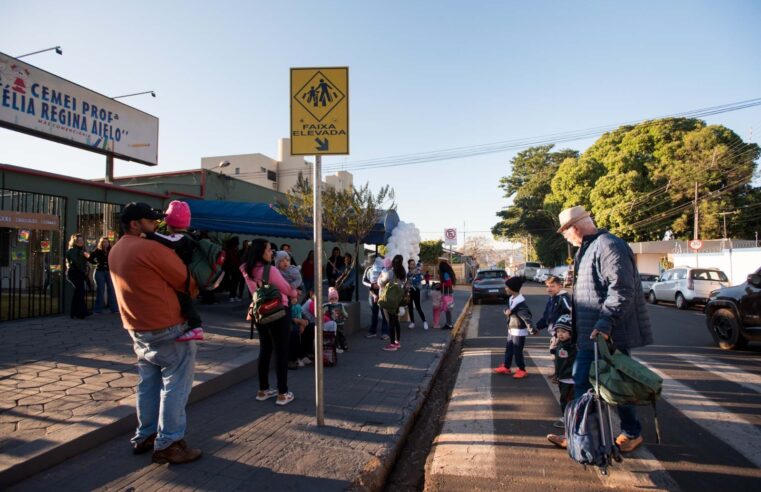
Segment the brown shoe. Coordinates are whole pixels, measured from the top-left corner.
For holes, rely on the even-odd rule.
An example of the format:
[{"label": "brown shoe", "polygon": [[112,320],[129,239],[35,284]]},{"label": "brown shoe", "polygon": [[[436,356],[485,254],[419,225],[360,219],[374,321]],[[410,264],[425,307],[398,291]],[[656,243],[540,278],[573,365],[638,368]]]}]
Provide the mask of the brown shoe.
[{"label": "brown shoe", "polygon": [[642,444],[644,440],[642,436],[639,436],[635,438],[630,438],[623,434],[620,434],[615,441],[619,448],[622,453],[628,453],[633,451]]},{"label": "brown shoe", "polygon": [[548,434],[547,436],[547,440],[557,447],[563,449],[567,449],[567,441],[565,437],[560,435]]},{"label": "brown shoe", "polygon": [[148,437],[141,441],[133,444],[133,454],[138,455],[146,453],[153,450],[155,439],[157,435],[156,432]]},{"label": "brown shoe", "polygon": [[189,448],[184,440],[180,440],[173,443],[165,449],[154,451],[152,458],[153,463],[164,464],[166,463],[177,464],[189,463],[198,459],[203,455],[200,449]]}]

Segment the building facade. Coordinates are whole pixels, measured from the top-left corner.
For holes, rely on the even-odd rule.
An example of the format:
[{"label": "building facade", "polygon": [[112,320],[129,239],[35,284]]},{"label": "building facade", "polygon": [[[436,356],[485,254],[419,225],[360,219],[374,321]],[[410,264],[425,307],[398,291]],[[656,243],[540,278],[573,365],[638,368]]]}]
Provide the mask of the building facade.
[{"label": "building facade", "polygon": [[[209,156],[201,158],[201,168],[213,172],[221,174],[275,191],[285,193],[293,188],[297,181],[300,174],[311,183],[314,164],[306,160],[301,156],[294,156],[290,154],[290,139],[282,138],[278,140],[278,155],[277,160],[260,153],[232,155]],[[333,175],[324,177],[324,181],[327,186],[342,190],[350,190],[353,185],[353,175],[346,171],[341,171]]]}]

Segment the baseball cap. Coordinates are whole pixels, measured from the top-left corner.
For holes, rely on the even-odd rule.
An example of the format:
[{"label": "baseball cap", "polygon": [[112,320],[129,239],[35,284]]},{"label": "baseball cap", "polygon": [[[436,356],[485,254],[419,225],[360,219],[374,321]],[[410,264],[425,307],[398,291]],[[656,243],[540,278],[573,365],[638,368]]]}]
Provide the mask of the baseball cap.
[{"label": "baseball cap", "polygon": [[131,221],[144,219],[157,220],[161,219],[165,216],[161,211],[154,209],[149,205],[143,202],[130,202],[123,207],[121,215],[121,222],[126,224]]}]

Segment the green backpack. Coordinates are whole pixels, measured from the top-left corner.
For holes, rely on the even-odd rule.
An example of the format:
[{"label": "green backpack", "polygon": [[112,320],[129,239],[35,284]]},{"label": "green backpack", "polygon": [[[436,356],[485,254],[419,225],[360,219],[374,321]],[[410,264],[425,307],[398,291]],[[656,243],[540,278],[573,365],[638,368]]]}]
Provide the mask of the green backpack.
[{"label": "green backpack", "polygon": [[247,317],[251,322],[251,333],[250,337],[253,338],[253,333],[254,325],[260,326],[267,325],[285,317],[287,313],[287,309],[283,306],[281,294],[278,288],[269,283],[269,274],[271,265],[267,264],[263,266],[263,272],[261,284],[252,294],[252,301],[249,307]]},{"label": "green backpack", "polygon": [[396,281],[391,281],[381,288],[379,296],[378,305],[389,313],[393,314],[397,313],[399,308],[402,303],[405,293],[401,285]]},{"label": "green backpack", "polygon": [[[621,352],[611,352],[607,343],[602,336],[597,336],[596,349],[599,353],[598,369],[599,375],[599,388],[597,384],[594,366],[590,369],[589,381],[598,391],[601,398],[607,403],[613,405],[622,405],[631,404],[640,405],[651,404],[655,412],[655,402],[661,396],[663,379],[645,366],[631,357]],[[656,414],[655,421],[657,438],[660,443],[660,434]]]},{"label": "green backpack", "polygon": [[188,267],[200,290],[205,291],[213,291],[219,286],[224,277],[223,265],[225,260],[225,255],[224,251],[220,245],[208,239],[203,239],[197,240],[187,233],[185,236],[191,239],[194,245],[193,252]]}]

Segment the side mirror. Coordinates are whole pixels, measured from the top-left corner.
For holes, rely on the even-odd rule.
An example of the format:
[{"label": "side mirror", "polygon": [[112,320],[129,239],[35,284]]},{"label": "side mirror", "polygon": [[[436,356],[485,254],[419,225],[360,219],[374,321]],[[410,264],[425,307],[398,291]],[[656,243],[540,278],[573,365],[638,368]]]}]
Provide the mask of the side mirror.
[{"label": "side mirror", "polygon": [[747,280],[748,284],[752,285],[756,287],[761,288],[761,274],[755,273],[748,275]]}]

